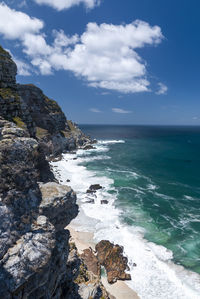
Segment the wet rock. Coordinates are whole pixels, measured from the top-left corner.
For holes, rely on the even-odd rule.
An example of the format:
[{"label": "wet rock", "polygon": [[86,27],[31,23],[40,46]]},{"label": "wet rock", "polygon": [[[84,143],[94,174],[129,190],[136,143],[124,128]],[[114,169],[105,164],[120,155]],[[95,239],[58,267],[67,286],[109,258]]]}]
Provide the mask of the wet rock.
[{"label": "wet rock", "polygon": [[83,147],[83,150],[89,150],[94,149],[96,148],[91,145],[87,145]]},{"label": "wet rock", "polygon": [[100,184],[94,184],[92,185],[91,185],[87,191],[87,193],[94,192],[103,188]]},{"label": "wet rock", "polygon": [[[57,162],[62,160],[62,155],[58,155],[57,157],[49,157],[48,160],[50,162]],[[58,166],[53,166],[56,167]]]},{"label": "wet rock", "polygon": [[88,189],[86,192],[88,194],[94,194],[96,191]]},{"label": "wet rock", "polygon": [[94,138],[93,141],[92,139],[90,143],[92,144],[96,144],[97,142],[96,138],[95,140]]},{"label": "wet rock", "polygon": [[101,200],[101,204],[108,204],[108,201],[106,200]]},{"label": "wet rock", "polygon": [[95,202],[96,201],[92,198],[87,198],[85,202],[85,203],[89,203],[94,204]]},{"label": "wet rock", "polygon": [[126,270],[129,270],[127,258],[123,256],[123,247],[119,246],[120,245],[115,245],[109,242],[110,241],[103,240],[98,243],[95,248],[97,252],[97,257],[101,265],[105,267],[107,274],[107,278],[109,283],[113,283],[117,281],[118,280],[130,280],[131,278],[130,274],[126,274]]}]

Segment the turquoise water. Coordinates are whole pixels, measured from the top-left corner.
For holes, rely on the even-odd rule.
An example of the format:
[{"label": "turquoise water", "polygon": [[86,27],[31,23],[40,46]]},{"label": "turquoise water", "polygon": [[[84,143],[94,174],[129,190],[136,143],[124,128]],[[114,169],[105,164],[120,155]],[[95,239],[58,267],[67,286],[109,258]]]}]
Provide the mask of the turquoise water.
[{"label": "turquoise water", "polygon": [[[124,140],[126,143],[110,143],[107,151],[100,153],[105,159],[98,160],[87,160],[84,164],[90,170],[94,170],[98,175],[106,176],[114,180],[114,186],[117,193],[117,199],[114,205],[124,212],[121,215],[121,221],[129,226],[138,226],[144,228],[146,239],[157,244],[172,250],[175,263],[180,264],[193,271],[200,273],[200,178],[199,174],[200,164],[200,127],[163,127],[129,126],[81,126],[82,130],[98,140]],[[97,155],[94,151],[93,155]]]}]

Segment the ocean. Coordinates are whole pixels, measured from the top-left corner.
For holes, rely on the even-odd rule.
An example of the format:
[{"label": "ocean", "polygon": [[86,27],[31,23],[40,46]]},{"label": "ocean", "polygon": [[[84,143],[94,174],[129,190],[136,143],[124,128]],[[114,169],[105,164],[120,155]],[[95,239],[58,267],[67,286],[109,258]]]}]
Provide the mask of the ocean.
[{"label": "ocean", "polygon": [[[70,184],[77,193],[80,210],[79,216],[72,222],[81,229],[94,232],[96,241],[107,239],[124,247],[124,251],[129,260],[130,272],[132,276],[132,281],[126,283],[131,287],[144,299],[181,298],[200,298],[200,178],[199,174],[200,164],[200,127],[134,126],[97,126],[85,125],[80,127],[85,133],[98,140],[94,150],[79,150],[73,154],[65,154],[62,161],[53,163],[59,170],[60,180],[70,179]],[[95,196],[87,195],[86,191],[91,184],[102,184],[103,189],[98,191]],[[106,200],[108,204],[102,204],[102,200]]]}]

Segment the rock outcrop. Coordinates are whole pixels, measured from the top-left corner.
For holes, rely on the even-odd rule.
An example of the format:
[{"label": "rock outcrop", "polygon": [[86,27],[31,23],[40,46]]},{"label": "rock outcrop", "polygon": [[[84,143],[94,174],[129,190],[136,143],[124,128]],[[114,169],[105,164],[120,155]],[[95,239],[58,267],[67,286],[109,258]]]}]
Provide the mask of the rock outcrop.
[{"label": "rock outcrop", "polygon": [[44,95],[41,89],[31,84],[24,85],[16,84],[16,78],[17,68],[9,53],[4,50],[0,46],[0,116],[14,123],[19,127],[25,130],[30,136],[38,141],[45,155],[57,155],[69,150],[74,150],[79,146],[86,147],[90,141],[89,137],[83,134],[81,130],[71,121],[67,120],[59,105],[53,100]]},{"label": "rock outcrop", "polygon": [[[97,258],[91,248],[85,249],[79,258],[79,271],[74,273],[76,273],[74,277],[74,289],[78,289],[79,298],[86,299],[115,299],[115,297],[114,297],[107,292],[101,281],[100,269],[100,265]],[[76,247],[72,243],[72,249],[70,252],[70,256],[69,260],[76,261],[77,261],[77,257],[78,255]],[[77,268],[77,266],[73,266],[73,270]]]},{"label": "rock outcrop", "polygon": [[96,275],[96,276],[100,276],[101,269],[100,268],[100,264],[97,257],[96,256],[93,252],[91,248],[87,248],[89,249],[85,249],[82,254],[81,257],[85,264],[86,264],[88,271],[90,271]]},{"label": "rock outcrop", "polygon": [[[1,119],[0,122],[0,214],[1,218],[0,227],[0,298],[65,298],[65,285],[67,280],[69,288],[69,278],[67,272],[67,262],[69,250],[69,232],[63,229],[78,213],[78,208],[76,204],[76,196],[70,187],[58,185],[56,182],[49,182],[39,183],[41,176],[38,164],[41,159],[38,140],[28,137],[26,131],[17,127],[16,125],[5,120]],[[49,180],[52,178],[50,174]]]},{"label": "rock outcrop", "polygon": [[17,67],[15,63],[12,59],[9,53],[6,51],[0,46],[0,88],[10,88],[8,87],[15,88],[16,86],[16,81]]},{"label": "rock outcrop", "polygon": [[76,203],[76,195],[70,187],[58,185],[52,173],[45,156],[56,155],[84,144],[89,140],[74,124],[66,119],[62,111],[56,102],[46,97],[36,86],[16,84],[15,78],[17,69],[9,54],[0,47],[0,215],[1,219],[0,224],[0,298],[32,299],[36,298],[49,299],[82,298],[79,293],[80,286],[74,283],[74,279],[80,274],[80,258],[71,254],[69,243],[69,232],[63,228],[78,214],[78,207]]},{"label": "rock outcrop", "polygon": [[100,264],[105,267],[107,274],[107,278],[109,283],[113,283],[117,281],[118,280],[130,280],[131,278],[130,274],[126,273],[126,270],[129,270],[128,263],[128,259],[124,256],[123,255],[123,247],[116,245],[113,244],[108,241],[102,240],[97,244],[95,248],[97,252],[97,257],[99,261]]}]

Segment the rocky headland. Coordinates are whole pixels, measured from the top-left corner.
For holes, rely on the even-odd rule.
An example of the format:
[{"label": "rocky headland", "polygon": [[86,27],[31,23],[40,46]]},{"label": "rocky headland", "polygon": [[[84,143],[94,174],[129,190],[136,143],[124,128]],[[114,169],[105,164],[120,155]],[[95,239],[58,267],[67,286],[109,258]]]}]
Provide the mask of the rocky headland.
[{"label": "rocky headland", "polygon": [[[89,249],[80,256],[75,245],[69,241],[70,236],[69,231],[65,228],[78,213],[78,207],[76,203],[76,194],[70,187],[59,184],[51,171],[48,161],[55,159],[64,152],[76,150],[79,146],[87,150],[92,148],[92,141],[72,122],[68,120],[56,102],[44,95],[41,89],[33,85],[22,85],[16,83],[17,68],[9,53],[0,46],[0,220],[0,298],[12,299],[57,298],[112,298],[101,284],[100,265],[105,266],[111,283],[119,279],[131,279],[125,272],[127,268],[127,261],[122,254],[122,248],[106,243],[106,248],[101,247],[103,243],[97,246],[97,254]],[[109,258],[102,259],[108,249],[116,267]]]}]

